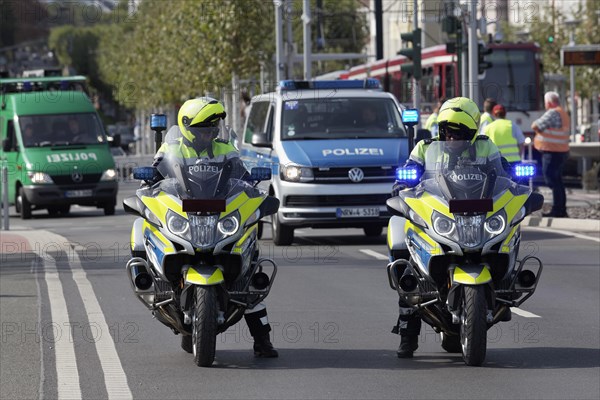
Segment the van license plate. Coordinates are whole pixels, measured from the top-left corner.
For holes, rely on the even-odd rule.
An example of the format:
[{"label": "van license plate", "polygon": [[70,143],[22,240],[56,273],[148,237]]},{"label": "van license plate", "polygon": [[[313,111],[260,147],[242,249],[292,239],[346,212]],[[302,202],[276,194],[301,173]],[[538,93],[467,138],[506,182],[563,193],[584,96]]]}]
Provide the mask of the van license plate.
[{"label": "van license plate", "polygon": [[378,217],[380,213],[378,207],[374,207],[370,208],[336,208],[336,214],[337,218],[360,217]]},{"label": "van license plate", "polygon": [[76,190],[66,191],[65,193],[65,197],[69,198],[84,197],[91,197],[92,195],[92,191],[93,190],[90,189],[86,190]]}]

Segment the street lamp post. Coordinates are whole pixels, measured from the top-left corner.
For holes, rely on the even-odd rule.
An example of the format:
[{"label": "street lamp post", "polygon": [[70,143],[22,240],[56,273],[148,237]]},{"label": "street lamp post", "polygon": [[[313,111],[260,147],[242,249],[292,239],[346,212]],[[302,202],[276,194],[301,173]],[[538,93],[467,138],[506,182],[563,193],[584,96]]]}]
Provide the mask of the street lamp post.
[{"label": "street lamp post", "polygon": [[[571,120],[571,131],[572,141],[575,142],[576,140],[577,113],[575,98],[575,66],[571,64],[570,68],[570,86]],[[581,20],[568,20],[563,23],[570,29],[569,36],[569,46],[575,46],[574,33],[575,27],[581,23]]]}]

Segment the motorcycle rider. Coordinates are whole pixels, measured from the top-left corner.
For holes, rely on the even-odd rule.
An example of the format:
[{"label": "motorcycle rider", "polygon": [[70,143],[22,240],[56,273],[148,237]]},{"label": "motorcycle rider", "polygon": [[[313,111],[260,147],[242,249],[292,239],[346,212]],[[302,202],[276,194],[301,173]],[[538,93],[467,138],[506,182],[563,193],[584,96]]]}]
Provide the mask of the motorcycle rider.
[{"label": "motorcycle rider", "polygon": [[[414,167],[421,173],[417,175],[422,176],[426,168],[425,163],[425,154],[428,147],[433,141],[448,141],[445,148],[451,159],[455,157],[456,161],[463,157],[468,157],[476,161],[480,160],[485,163],[501,157],[499,150],[487,136],[477,134],[479,126],[480,113],[476,104],[470,99],[463,97],[448,99],[441,107],[438,116],[438,136],[431,139],[425,139],[418,142],[406,162],[405,167]],[[412,358],[414,352],[418,347],[418,337],[421,327],[421,319],[414,309],[400,300],[399,305],[399,315],[397,323],[393,328],[392,333],[400,334],[401,340],[397,353],[398,358]],[[392,192],[392,196],[397,196],[399,191],[407,188],[406,183],[395,182]],[[508,163],[503,159],[502,164],[507,169]]]},{"label": "motorcycle rider", "polygon": [[[215,99],[206,97],[187,100],[181,107],[178,114],[178,125],[181,135],[177,137],[167,137],[167,141],[161,145],[154,159],[153,166],[157,167],[166,154],[174,155],[185,159],[192,159],[194,163],[221,164],[226,161],[231,162],[234,169],[241,168],[239,176],[247,172],[236,148],[228,141],[218,138],[220,121],[226,117],[226,113],[222,104]],[[253,350],[256,357],[274,358],[279,356],[271,343],[269,334],[271,327],[268,321],[266,306],[261,303],[252,309],[246,311],[244,316],[250,332],[254,340]],[[163,178],[159,176],[154,182]]]}]

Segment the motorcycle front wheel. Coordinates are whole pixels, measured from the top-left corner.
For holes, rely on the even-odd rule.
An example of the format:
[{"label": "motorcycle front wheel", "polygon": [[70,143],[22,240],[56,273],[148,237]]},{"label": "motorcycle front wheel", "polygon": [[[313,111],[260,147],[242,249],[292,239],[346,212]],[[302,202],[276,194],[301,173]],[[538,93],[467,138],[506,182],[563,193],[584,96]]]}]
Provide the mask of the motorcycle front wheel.
[{"label": "motorcycle front wheel", "polygon": [[212,286],[196,286],[194,294],[194,313],[192,337],[192,345],[195,362],[197,366],[204,367],[208,367],[212,365],[215,357],[217,330],[217,297],[216,288]]},{"label": "motorcycle front wheel", "polygon": [[463,286],[464,290],[460,336],[463,360],[468,366],[481,366],[485,360],[486,352],[487,330],[487,322],[486,318],[487,312],[487,306],[484,286]]}]

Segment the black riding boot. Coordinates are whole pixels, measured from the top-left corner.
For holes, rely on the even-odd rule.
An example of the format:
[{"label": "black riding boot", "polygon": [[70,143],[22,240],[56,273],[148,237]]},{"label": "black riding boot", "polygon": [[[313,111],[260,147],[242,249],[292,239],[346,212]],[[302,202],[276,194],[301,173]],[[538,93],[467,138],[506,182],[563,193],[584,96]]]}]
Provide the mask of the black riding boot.
[{"label": "black riding boot", "polygon": [[255,357],[272,358],[278,357],[278,352],[274,348],[270,340],[269,332],[272,330],[268,322],[266,308],[259,311],[250,313],[244,315],[247,324],[249,328],[250,332],[254,339],[254,343],[253,348]]},{"label": "black riding boot", "polygon": [[[394,333],[399,333],[401,337],[400,345],[397,351],[397,356],[400,358],[412,358],[414,351],[416,351],[418,347],[418,337],[421,327],[421,320],[419,316],[413,312],[410,314],[400,314],[398,320],[397,324],[392,331]],[[400,303],[401,311],[404,305]]]}]

